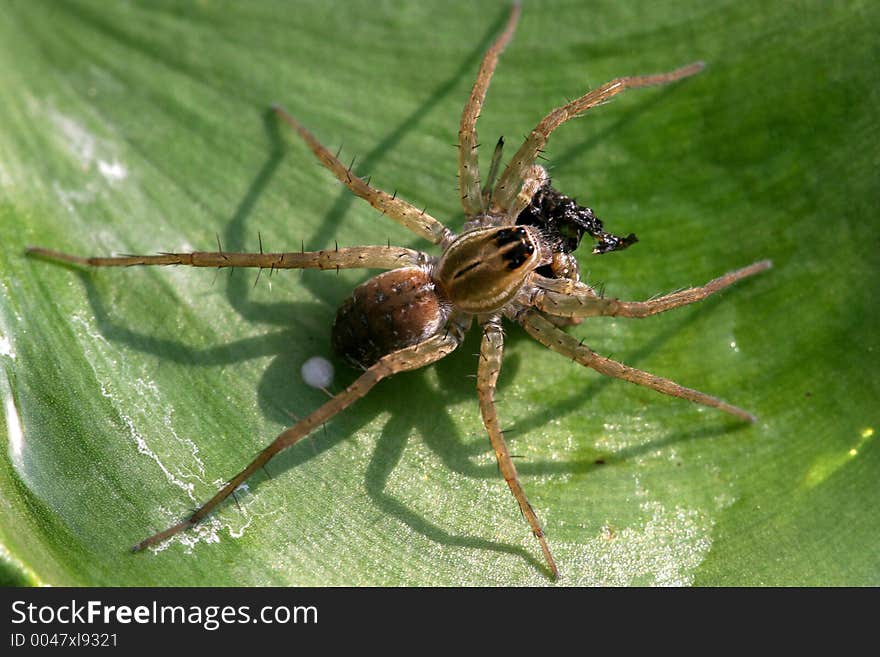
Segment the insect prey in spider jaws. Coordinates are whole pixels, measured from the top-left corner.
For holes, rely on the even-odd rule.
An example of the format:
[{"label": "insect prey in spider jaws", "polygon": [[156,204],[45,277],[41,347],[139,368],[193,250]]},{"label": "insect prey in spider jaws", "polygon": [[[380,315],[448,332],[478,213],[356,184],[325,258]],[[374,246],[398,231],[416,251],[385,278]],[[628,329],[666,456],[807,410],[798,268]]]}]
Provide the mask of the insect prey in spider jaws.
[{"label": "insect prey in spider jaws", "polygon": [[422,368],[451,354],[462,342],[467,331],[476,323],[482,335],[477,367],[476,390],[480,413],[501,473],[539,545],[552,578],[560,573],[538,517],[530,504],[505,441],[495,403],[496,384],[501,370],[504,341],[502,321],[509,320],[550,350],[597,372],[728,413],[747,423],[756,419],[748,412],[715,397],[599,355],[563,329],[591,316],[642,318],[698,301],[771,266],[766,259],[723,275],[702,286],[685,289],[647,301],[626,301],[608,298],[580,280],[575,251],[586,234],[594,241],[592,252],[599,255],[627,248],[637,240],[633,234],[621,237],[608,233],[592,209],[583,207],[554,188],[545,169],[536,163],[554,129],[628,89],[671,83],[696,74],[704,67],[699,61],[667,73],[617,78],[553,110],[540,120],[502,170],[503,139],[497,142],[486,177],[479,175],[476,125],[499,56],[513,36],[521,8],[514,4],[505,27],[485,54],[460,119],[458,138],[458,185],[465,221],[459,233],[409,202],[371,186],[346,166],[292,115],[278,105],[273,108],[277,118],[289,125],[327,169],[354,193],[381,213],[436,246],[436,254],[388,245],[358,246],[309,252],[256,253],[198,252],[137,256],[81,257],[43,248],[29,247],[28,252],[48,259],[89,266],[182,265],[197,267],[249,267],[272,270],[306,268],[329,269],[360,268],[384,271],[354,289],[338,310],[330,335],[334,350],[362,372],[350,386],[282,432],[207,502],[180,522],[139,542],[132,550],[140,551],[195,526],[278,453],[292,446],[365,395],[381,380],[401,372]]}]

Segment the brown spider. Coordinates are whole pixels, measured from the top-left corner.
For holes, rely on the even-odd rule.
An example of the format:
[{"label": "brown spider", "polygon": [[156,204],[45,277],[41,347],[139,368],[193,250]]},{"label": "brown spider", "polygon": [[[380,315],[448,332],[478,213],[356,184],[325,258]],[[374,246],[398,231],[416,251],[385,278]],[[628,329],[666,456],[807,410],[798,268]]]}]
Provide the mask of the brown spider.
[{"label": "brown spider", "polygon": [[[524,492],[500,428],[494,400],[503,347],[502,317],[515,321],[541,344],[595,371],[671,395],[716,408],[749,422],[755,419],[751,414],[719,399],[599,355],[558,327],[592,316],[645,317],[700,300],[740,280],[771,267],[766,260],[726,274],[700,287],[690,288],[647,301],[630,302],[604,297],[579,280],[577,262],[571,254],[585,230],[597,239],[596,254],[622,248],[635,241],[635,237],[618,238],[604,232],[591,210],[578,206],[551,188],[546,171],[534,163],[555,128],[628,88],[670,83],[699,72],[704,66],[697,62],[668,73],[615,79],[550,112],[537,125],[498,177],[502,141],[496,149],[487,180],[482,186],[478,169],[476,124],[498,57],[512,36],[521,10],[515,4],[505,28],[486,53],[461,118],[458,147],[459,186],[466,222],[460,235],[452,232],[438,220],[401,199],[374,188],[349,170],[294,118],[277,105],[273,110],[298,133],[321,162],[351,191],[400,224],[440,247],[440,257],[406,248],[387,246],[363,246],[312,252],[262,253],[192,252],[148,256],[80,257],[41,248],[30,248],[27,252],[60,261],[93,266],[184,265],[199,267],[314,268],[325,269],[362,268],[387,270],[357,287],[339,309],[332,331],[333,346],[341,355],[365,370],[349,387],[282,433],[212,498],[185,520],[138,543],[132,550],[140,551],[197,524],[276,454],[293,445],[366,394],[384,377],[433,364],[456,349],[475,320],[483,330],[476,384],[482,418],[502,474],[535,535],[554,579],[559,572],[537,517]],[[582,215],[576,221],[563,215],[572,205]]]}]

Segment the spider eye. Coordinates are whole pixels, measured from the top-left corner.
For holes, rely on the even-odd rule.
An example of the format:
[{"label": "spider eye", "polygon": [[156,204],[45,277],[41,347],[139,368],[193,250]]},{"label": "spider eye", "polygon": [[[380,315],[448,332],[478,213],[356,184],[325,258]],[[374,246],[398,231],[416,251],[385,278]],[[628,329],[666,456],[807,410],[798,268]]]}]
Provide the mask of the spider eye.
[{"label": "spider eye", "polygon": [[527,238],[527,231],[521,226],[514,228],[503,228],[496,231],[494,238],[495,244],[500,247],[510,244],[521,243]]},{"label": "spider eye", "polygon": [[517,269],[524,265],[535,251],[534,245],[530,242],[519,242],[514,247],[507,251],[502,253],[502,257],[507,264],[507,269],[512,271]]},{"label": "spider eye", "polygon": [[521,226],[510,228],[501,228],[496,231],[494,237],[494,243],[498,247],[497,254],[505,264],[507,270],[511,271],[521,268],[535,252],[535,247],[526,228]]}]

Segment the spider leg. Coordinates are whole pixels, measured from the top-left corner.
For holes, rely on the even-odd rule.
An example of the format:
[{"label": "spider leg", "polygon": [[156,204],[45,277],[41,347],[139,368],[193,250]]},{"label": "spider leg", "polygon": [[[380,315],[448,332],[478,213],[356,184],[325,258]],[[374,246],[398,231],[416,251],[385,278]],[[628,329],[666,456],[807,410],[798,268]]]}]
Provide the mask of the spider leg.
[{"label": "spider leg", "polygon": [[499,424],[494,399],[497,379],[501,368],[503,345],[503,336],[499,321],[495,319],[484,323],[477,377],[477,384],[480,408],[484,425],[495,453],[500,471],[517,501],[535,536],[538,540],[548,565],[554,578],[558,578],[559,572],[544,535],[539,521],[520,484],[515,466],[510,455]]},{"label": "spider leg", "polygon": [[551,349],[585,366],[611,377],[619,378],[654,390],[669,395],[719,409],[743,420],[752,422],[756,421],[756,417],[746,411],[715,397],[683,386],[673,381],[628,366],[608,358],[600,356],[576,339],[559,329],[535,310],[527,310],[514,317],[534,339]]},{"label": "spider leg", "polygon": [[469,98],[464,107],[460,124],[458,150],[458,166],[459,186],[464,213],[467,219],[484,213],[480,183],[477,135],[475,127],[480,114],[485,97],[500,54],[513,36],[520,12],[520,4],[513,5],[505,28],[486,52],[483,59]]},{"label": "spider leg", "polygon": [[252,475],[280,452],[293,445],[365,395],[381,380],[399,372],[417,369],[441,359],[453,351],[460,344],[464,333],[458,326],[454,329],[434,336],[416,345],[396,351],[383,357],[368,369],[348,387],[309,415],[281,433],[244,469],[234,477],[213,497],[183,521],[145,539],[131,549],[136,552],[158,543],[196,525],[210,513]]},{"label": "spider leg", "polygon": [[617,78],[552,111],[543,118],[531,132],[505,169],[495,189],[493,196],[496,206],[501,212],[506,213],[512,205],[529,168],[534,164],[536,158],[543,149],[553,131],[563,123],[608,100],[615,95],[627,89],[669,83],[696,74],[704,68],[703,62],[696,62],[671,72],[653,75]]},{"label": "spider leg", "polygon": [[[550,181],[549,176],[543,166],[533,164],[525,170],[521,187],[511,206],[506,212],[504,224],[509,225],[514,225],[521,212],[531,204],[532,200],[540,189]],[[498,207],[493,207],[493,211],[497,211],[500,215],[505,213]]]},{"label": "spider leg", "polygon": [[685,305],[697,302],[743,279],[769,269],[772,265],[772,261],[764,260],[723,275],[702,286],[685,289],[647,301],[636,302],[600,297],[589,287],[581,283],[576,284],[573,292],[542,290],[532,297],[532,306],[553,316],[571,317],[614,316],[641,318],[660,313]]},{"label": "spider leg", "polygon": [[447,243],[454,237],[453,233],[435,218],[405,201],[378,189],[372,187],[346,167],[334,154],[325,147],[297,120],[279,105],[274,105],[272,109],[278,116],[295,130],[325,167],[329,169],[339,181],[346,185],[355,195],[367,201],[375,208],[406,228],[433,243],[442,245]]},{"label": "spider leg", "polygon": [[102,257],[82,257],[39,247],[28,247],[25,253],[51,260],[89,266],[179,265],[199,267],[258,267],[262,269],[345,269],[349,268],[390,269],[427,262],[429,256],[421,252],[401,247],[379,246],[362,246],[307,252],[257,253],[205,252],[177,253],[164,253],[156,255],[133,255]]}]

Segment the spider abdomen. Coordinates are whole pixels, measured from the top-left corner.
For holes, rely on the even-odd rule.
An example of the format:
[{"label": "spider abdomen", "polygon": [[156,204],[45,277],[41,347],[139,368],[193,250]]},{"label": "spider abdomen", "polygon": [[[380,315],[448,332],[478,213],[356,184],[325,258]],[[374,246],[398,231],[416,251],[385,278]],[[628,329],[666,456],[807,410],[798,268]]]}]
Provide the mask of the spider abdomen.
[{"label": "spider abdomen", "polygon": [[335,351],[355,365],[364,368],[371,366],[383,356],[422,341],[436,333],[445,322],[449,313],[448,305],[442,302],[437,293],[430,272],[418,267],[405,267],[377,275],[356,288],[350,297],[344,301],[337,312],[331,334],[332,345]]}]

